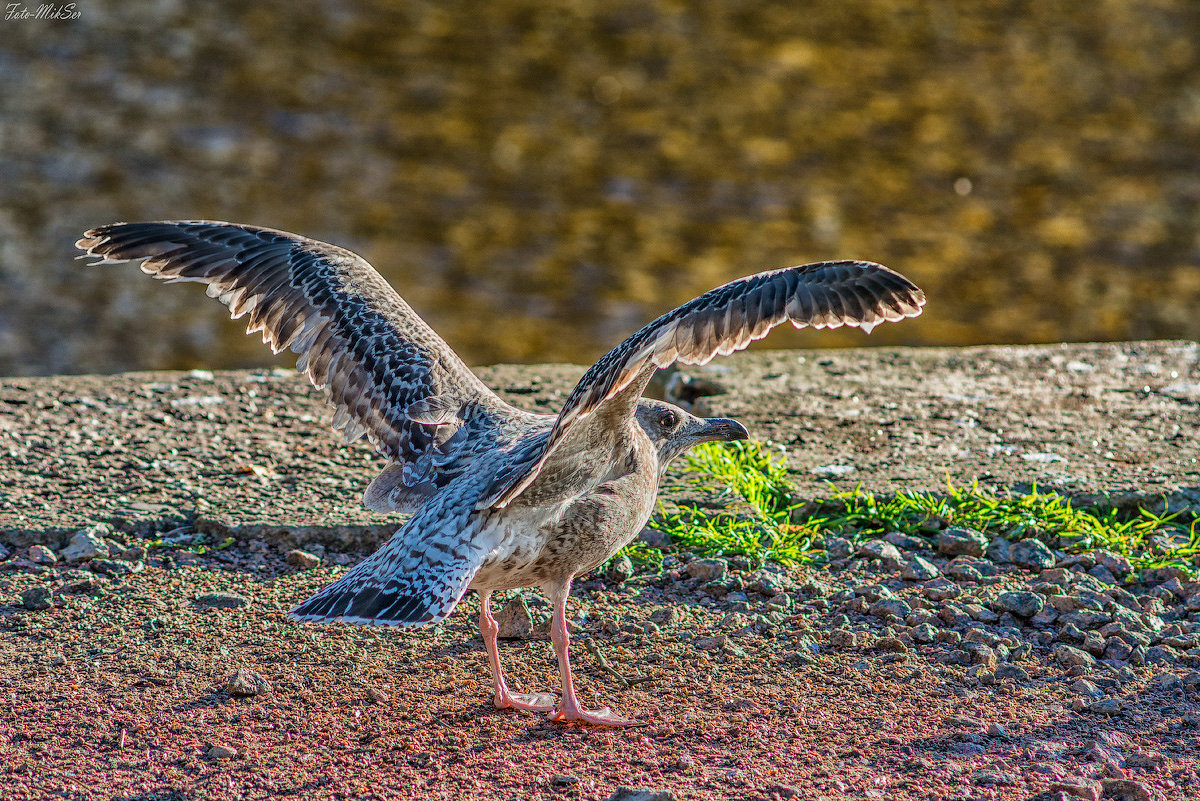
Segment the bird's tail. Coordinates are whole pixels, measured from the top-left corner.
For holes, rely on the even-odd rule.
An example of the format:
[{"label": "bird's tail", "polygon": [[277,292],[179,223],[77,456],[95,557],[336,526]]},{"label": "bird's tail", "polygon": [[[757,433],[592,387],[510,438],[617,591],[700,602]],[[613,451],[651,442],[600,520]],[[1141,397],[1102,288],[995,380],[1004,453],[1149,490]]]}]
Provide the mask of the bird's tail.
[{"label": "bird's tail", "polygon": [[335,582],[288,612],[291,619],[313,622],[340,622],[363,625],[396,626],[434,624],[449,616],[462,598],[485,556],[496,546],[487,535],[480,536],[482,516],[473,512],[471,497],[464,502],[439,496],[428,503],[382,547]]},{"label": "bird's tail", "polygon": [[423,593],[402,577],[379,582],[355,580],[353,570],[337,582],[326,587],[288,612],[288,617],[298,621],[315,622],[339,622],[363,625],[392,626],[413,626],[439,622],[452,612],[459,599],[455,598],[449,603],[439,596],[444,594],[429,592]]}]

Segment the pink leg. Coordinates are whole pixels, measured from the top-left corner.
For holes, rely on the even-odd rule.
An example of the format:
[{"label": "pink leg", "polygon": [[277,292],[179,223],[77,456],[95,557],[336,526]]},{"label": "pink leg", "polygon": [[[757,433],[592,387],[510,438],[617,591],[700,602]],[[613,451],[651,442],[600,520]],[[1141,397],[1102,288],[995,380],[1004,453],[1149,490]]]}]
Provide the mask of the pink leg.
[{"label": "pink leg", "polygon": [[480,591],[481,611],[479,621],[480,632],[488,654],[494,686],[494,705],[499,709],[511,708],[535,712],[550,712],[555,709],[556,697],[551,693],[523,694],[510,692],[504,679],[498,651],[498,625],[489,611],[491,593]]},{"label": "pink leg", "polygon": [[551,593],[554,609],[551,631],[551,637],[560,668],[563,697],[549,718],[556,721],[571,721],[576,720],[606,726],[618,726],[635,725],[636,721],[625,719],[616,714],[608,707],[597,710],[586,710],[580,706],[575,690],[569,655],[569,635],[566,624],[566,602],[570,587],[570,578],[560,587],[553,587]]}]

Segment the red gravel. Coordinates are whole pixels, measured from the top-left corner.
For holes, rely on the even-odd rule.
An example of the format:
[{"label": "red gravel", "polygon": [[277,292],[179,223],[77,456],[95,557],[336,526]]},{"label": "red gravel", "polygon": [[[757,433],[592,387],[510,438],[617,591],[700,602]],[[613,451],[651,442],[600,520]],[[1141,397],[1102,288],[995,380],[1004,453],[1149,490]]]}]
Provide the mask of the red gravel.
[{"label": "red gravel", "polygon": [[[1127,776],[1171,798],[1194,798],[1200,790],[1194,736],[1197,707],[1182,695],[1156,691],[1148,669],[1126,689],[1134,704],[1115,719],[1068,710],[1070,677],[1046,662],[1025,663],[1032,681],[983,686],[961,669],[935,663],[932,646],[899,655],[872,651],[822,652],[811,665],[796,664],[789,634],[811,628],[820,641],[824,616],[789,618],[774,636],[733,637],[727,652],[698,650],[686,635],[720,633],[725,610],[673,584],[665,591],[636,579],[627,591],[585,581],[571,609],[611,665],[626,676],[650,679],[623,690],[576,638],[575,656],[584,699],[611,705],[645,722],[639,729],[606,730],[548,723],[542,717],[491,709],[486,662],[473,626],[474,597],[445,626],[412,632],[286,623],[282,611],[331,577],[329,568],[297,573],[276,556],[235,551],[190,567],[158,568],[102,584],[101,595],[60,595],[56,606],[39,612],[0,605],[0,702],[7,725],[0,739],[0,784],[7,799],[395,798],[607,798],[620,785],[672,790],[681,799],[805,798],[810,799],[1026,799],[1071,776]],[[557,680],[548,641],[502,642],[506,666],[522,689],[553,688]],[[274,691],[250,698],[230,697],[225,682],[241,667],[261,672]],[[657,632],[602,634],[602,621],[641,625],[655,609],[677,609],[676,620]],[[1,596],[10,599],[33,585],[61,586],[27,570],[0,574]],[[237,610],[201,607],[193,599],[217,591],[238,593],[250,602]],[[1140,767],[1105,767],[1095,743],[1107,746]],[[209,754],[216,745],[237,752],[225,759]],[[988,786],[989,774],[1012,785]]]}]

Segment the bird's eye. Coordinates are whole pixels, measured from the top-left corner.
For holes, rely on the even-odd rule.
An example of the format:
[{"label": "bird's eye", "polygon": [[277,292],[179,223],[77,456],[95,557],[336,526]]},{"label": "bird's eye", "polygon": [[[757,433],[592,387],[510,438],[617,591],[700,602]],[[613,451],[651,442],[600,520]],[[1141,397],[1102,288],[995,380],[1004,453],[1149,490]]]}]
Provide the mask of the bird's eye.
[{"label": "bird's eye", "polygon": [[673,428],[677,422],[677,417],[675,413],[671,411],[665,411],[660,417],[659,422],[660,426],[666,429]]}]

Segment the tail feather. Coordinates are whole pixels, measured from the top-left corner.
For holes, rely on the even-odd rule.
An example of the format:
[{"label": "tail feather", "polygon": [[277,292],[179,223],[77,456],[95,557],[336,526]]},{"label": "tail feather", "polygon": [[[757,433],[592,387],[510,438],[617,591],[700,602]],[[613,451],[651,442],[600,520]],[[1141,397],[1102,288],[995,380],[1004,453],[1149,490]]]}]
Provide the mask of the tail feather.
[{"label": "tail feather", "polygon": [[287,613],[292,619],[314,622],[334,622],[386,626],[424,625],[440,622],[453,612],[487,554],[494,550],[504,528],[485,525],[487,515],[473,510],[483,483],[463,476],[433,497],[380,549],[336,581]]},{"label": "tail feather", "polygon": [[405,586],[393,579],[383,586],[372,585],[343,587],[341,582],[331,585],[289,611],[287,616],[296,620],[312,622],[340,622],[364,625],[396,626],[421,625],[438,622],[450,614],[458,601],[447,604],[435,594],[434,587],[426,594],[414,594],[414,588]]}]

